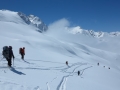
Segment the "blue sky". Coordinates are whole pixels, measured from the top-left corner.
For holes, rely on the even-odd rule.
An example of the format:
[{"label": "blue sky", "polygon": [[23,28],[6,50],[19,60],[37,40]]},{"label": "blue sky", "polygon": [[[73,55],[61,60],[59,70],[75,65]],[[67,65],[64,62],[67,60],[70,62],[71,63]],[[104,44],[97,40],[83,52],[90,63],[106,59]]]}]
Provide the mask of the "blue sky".
[{"label": "blue sky", "polygon": [[53,22],[60,19],[65,18],[70,22],[71,26],[79,26],[84,29],[98,31],[103,31],[107,32],[116,31],[120,31],[120,0],[0,0],[0,9],[6,9],[14,11],[20,11],[26,14],[27,15],[32,14],[36,16],[40,17],[43,22],[48,25]]}]

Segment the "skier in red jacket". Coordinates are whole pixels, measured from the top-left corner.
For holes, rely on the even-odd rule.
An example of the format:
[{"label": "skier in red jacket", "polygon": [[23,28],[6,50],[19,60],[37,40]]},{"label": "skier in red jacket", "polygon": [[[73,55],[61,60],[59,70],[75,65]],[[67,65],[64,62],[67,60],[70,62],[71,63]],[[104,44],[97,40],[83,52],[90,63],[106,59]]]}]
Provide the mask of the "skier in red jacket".
[{"label": "skier in red jacket", "polygon": [[25,60],[24,59],[25,51],[25,47],[19,49],[19,54],[21,55],[21,59]]}]

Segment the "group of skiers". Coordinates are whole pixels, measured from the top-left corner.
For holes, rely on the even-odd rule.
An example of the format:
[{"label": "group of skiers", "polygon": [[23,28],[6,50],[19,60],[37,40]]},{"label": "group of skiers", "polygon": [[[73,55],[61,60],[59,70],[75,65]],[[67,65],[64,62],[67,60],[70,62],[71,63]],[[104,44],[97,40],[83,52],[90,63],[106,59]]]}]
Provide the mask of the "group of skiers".
[{"label": "group of skiers", "polygon": [[[12,63],[12,59],[13,57],[13,61],[15,57],[13,53],[12,46],[4,46],[3,49],[2,54],[4,58],[8,61],[8,66],[11,67]],[[25,51],[25,47],[19,49],[19,54],[21,55],[21,59],[24,60]],[[80,75],[80,71],[78,71],[78,77]],[[66,65],[68,66],[68,61],[66,61]],[[99,65],[99,64],[98,63],[98,65]]]},{"label": "group of skiers", "polygon": [[[3,49],[2,54],[4,59],[5,58],[8,62],[8,66],[11,67],[12,63],[12,59],[13,57],[13,61],[15,57],[12,49],[12,46],[4,46]],[[25,51],[25,47],[19,49],[19,54],[21,55],[21,59],[25,60],[24,59]]]},{"label": "group of skiers", "polygon": [[[100,64],[101,63],[97,63],[98,67]],[[104,68],[106,67],[104,66],[103,66]],[[110,67],[107,68],[110,69]]]},{"label": "group of skiers", "polygon": [[[65,62],[67,66],[69,66],[68,63],[68,61]],[[77,72],[79,77],[80,74],[80,71]]]}]

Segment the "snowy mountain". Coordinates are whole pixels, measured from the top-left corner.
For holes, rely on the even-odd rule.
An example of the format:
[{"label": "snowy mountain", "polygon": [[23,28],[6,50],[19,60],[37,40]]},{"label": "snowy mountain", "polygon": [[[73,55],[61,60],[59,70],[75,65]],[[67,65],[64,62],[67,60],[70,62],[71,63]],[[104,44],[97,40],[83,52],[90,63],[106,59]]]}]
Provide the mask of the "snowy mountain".
[{"label": "snowy mountain", "polygon": [[96,32],[92,30],[87,30],[83,29],[82,30],[80,26],[77,26],[73,28],[69,31],[73,34],[80,34],[89,35],[94,37],[99,38],[103,37],[107,35],[108,36],[120,36],[120,32],[116,31],[117,32],[110,32],[110,33],[99,31],[101,32]]},{"label": "snowy mountain", "polygon": [[49,28],[43,23],[45,22],[42,22],[42,19],[41,21],[39,17],[35,17],[34,15],[29,15],[28,17],[31,23],[40,29],[40,30],[45,31]]},{"label": "snowy mountain", "polygon": [[46,31],[48,29],[47,25],[43,24],[45,23],[41,21],[43,20],[40,20],[40,18],[33,15],[26,16],[26,15],[20,12],[18,12],[18,14],[24,21],[25,22],[29,25],[30,24],[38,28],[38,31],[41,32]]},{"label": "snowy mountain", "polygon": [[[8,11],[9,10],[2,11],[1,9],[0,14],[0,47],[2,52],[4,46],[12,46],[15,58],[12,62],[12,68],[8,68],[7,61],[3,57],[1,52],[0,55],[0,90],[119,90],[120,88],[120,84],[119,86],[120,80],[120,44],[119,40],[120,40],[119,32],[115,33],[110,33],[104,32],[98,33],[91,31],[84,30],[78,27],[67,27],[68,23],[65,19],[56,22],[49,25],[47,31],[43,33],[37,32],[38,28],[33,25],[34,24],[38,25],[41,24],[38,17],[34,17],[33,15],[28,16],[24,15],[18,15],[18,12]],[[19,47],[25,47],[25,60],[21,60],[21,57],[19,53]],[[66,61],[68,61],[68,65],[66,65]],[[78,75],[78,71],[81,73]]]}]

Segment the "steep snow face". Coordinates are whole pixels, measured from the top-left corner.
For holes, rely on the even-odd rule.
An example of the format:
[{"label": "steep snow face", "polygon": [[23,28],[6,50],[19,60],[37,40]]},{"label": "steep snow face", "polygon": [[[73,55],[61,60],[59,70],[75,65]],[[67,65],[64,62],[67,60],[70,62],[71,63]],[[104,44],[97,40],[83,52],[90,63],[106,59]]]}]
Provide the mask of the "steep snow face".
[{"label": "steep snow face", "polygon": [[41,19],[40,21],[40,18],[36,16],[32,15],[29,15],[28,17],[32,24],[39,28],[40,30],[45,31],[48,29],[47,25],[44,24],[44,21],[43,23]]},{"label": "steep snow face", "polygon": [[39,19],[40,18],[33,16],[35,15],[29,15],[28,17],[30,21],[34,24],[37,24],[37,26],[43,22]]},{"label": "steep snow face", "polygon": [[47,25],[46,25],[41,21],[39,17],[36,17],[33,15],[26,16],[26,15],[20,12],[18,12],[18,15],[29,25],[30,24],[38,28],[38,30],[36,31],[42,32],[47,30],[48,29]]},{"label": "steep snow face", "polygon": [[24,14],[20,12],[18,12],[18,14],[23,20],[24,21],[26,22],[24,23],[30,24],[31,22],[28,17]]}]

